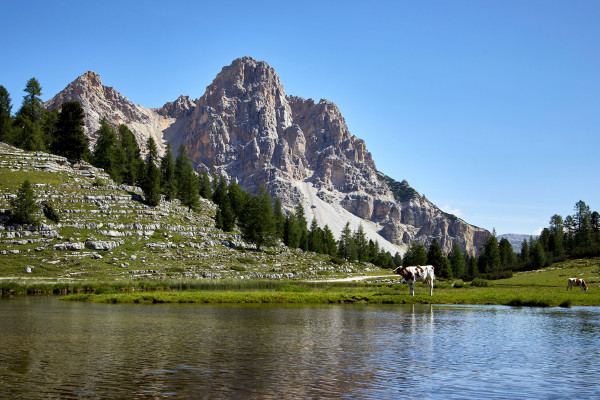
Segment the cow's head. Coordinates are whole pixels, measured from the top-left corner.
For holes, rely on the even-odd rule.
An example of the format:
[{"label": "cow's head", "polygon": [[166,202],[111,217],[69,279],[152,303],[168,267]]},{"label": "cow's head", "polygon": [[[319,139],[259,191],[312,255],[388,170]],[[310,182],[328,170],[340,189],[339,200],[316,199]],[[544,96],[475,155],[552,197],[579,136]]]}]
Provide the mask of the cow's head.
[{"label": "cow's head", "polygon": [[581,279],[581,287],[585,290],[583,291],[587,291],[588,289],[588,287],[583,279]]},{"label": "cow's head", "polygon": [[400,275],[403,279],[402,278],[402,283],[404,283],[408,280],[414,279],[414,278],[413,274],[404,267],[402,265],[394,270],[394,273],[396,273]]}]

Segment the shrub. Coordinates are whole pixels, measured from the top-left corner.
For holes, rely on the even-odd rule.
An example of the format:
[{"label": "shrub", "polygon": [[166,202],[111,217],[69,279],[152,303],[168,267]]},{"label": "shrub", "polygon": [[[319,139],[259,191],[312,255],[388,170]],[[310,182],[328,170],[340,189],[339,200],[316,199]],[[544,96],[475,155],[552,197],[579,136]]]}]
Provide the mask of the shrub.
[{"label": "shrub", "polygon": [[55,223],[59,223],[60,219],[58,212],[55,210],[50,202],[45,202],[44,206],[43,207],[43,212],[47,219],[48,219],[54,222]]},{"label": "shrub", "polygon": [[472,282],[471,281],[471,286],[480,287],[487,287],[489,286],[489,282],[486,280],[479,278],[474,278]]},{"label": "shrub", "polygon": [[330,260],[330,262],[338,265],[342,265],[345,264],[345,260],[342,259],[337,257],[331,257]]}]

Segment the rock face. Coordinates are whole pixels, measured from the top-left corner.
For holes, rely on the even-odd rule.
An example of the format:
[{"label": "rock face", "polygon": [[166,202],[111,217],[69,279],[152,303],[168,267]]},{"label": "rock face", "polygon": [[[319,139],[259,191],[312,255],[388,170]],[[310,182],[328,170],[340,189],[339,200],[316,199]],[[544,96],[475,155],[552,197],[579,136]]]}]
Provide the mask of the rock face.
[{"label": "rock face", "polygon": [[79,101],[85,113],[85,125],[84,129],[90,141],[90,146],[94,145],[97,139],[97,131],[100,126],[100,119],[105,116],[110,124],[116,127],[120,124],[125,124],[135,134],[136,140],[142,151],[146,151],[146,142],[149,136],[153,137],[161,154],[164,152],[163,131],[173,124],[176,120],[167,113],[159,113],[152,109],[148,109],[133,103],[113,88],[102,85],[100,76],[92,71],[88,71],[69,84],[65,89],[43,105],[49,110],[59,108],[62,103],[68,101]]},{"label": "rock face", "polygon": [[400,183],[378,172],[364,141],[351,134],[337,106],[329,100],[315,100],[286,95],[278,76],[268,64],[243,56],[222,69],[202,97],[194,101],[184,95],[158,109],[147,109],[133,104],[113,89],[102,85],[99,76],[91,72],[85,73],[45,105],[49,108],[57,107],[65,100],[79,100],[87,114],[86,129],[93,141],[100,115],[107,115],[113,124],[125,123],[135,133],[140,145],[151,135],[159,145],[168,140],[176,150],[182,142],[198,171],[217,172],[237,181],[246,190],[254,192],[262,185],[282,200],[284,208],[290,210],[299,202],[303,203],[309,221],[314,217],[321,226],[327,224],[337,236],[349,221],[353,230],[361,224],[367,235],[393,254],[397,251],[403,252],[413,240],[428,244],[435,238],[445,252],[449,252],[454,243],[474,255],[484,242],[489,232],[470,225],[455,216],[444,213],[405,182]]}]

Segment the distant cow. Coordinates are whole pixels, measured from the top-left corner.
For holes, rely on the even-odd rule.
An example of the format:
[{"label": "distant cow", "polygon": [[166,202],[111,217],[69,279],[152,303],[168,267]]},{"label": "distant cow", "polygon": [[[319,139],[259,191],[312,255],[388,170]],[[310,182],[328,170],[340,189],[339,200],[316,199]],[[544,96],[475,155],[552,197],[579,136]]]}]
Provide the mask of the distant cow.
[{"label": "distant cow", "polygon": [[415,282],[428,282],[430,286],[430,297],[433,293],[434,279],[434,267],[430,265],[420,266],[398,267],[393,272],[398,274],[403,278],[401,283],[406,283],[410,285],[410,294],[414,297],[414,290]]},{"label": "distant cow", "polygon": [[581,290],[585,291],[589,290],[584,280],[583,279],[575,278],[568,278],[568,281],[567,290],[577,286],[581,288]]}]

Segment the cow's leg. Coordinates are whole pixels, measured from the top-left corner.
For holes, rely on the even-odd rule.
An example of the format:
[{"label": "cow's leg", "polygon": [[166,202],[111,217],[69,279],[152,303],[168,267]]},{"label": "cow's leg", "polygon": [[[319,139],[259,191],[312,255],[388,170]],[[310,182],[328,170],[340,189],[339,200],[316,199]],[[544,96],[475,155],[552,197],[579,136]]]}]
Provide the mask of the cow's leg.
[{"label": "cow's leg", "polygon": [[433,294],[434,280],[432,279],[431,278],[429,282],[430,284],[430,296],[434,295]]},{"label": "cow's leg", "polygon": [[410,295],[413,296],[414,296],[414,293],[415,281],[411,281],[413,282],[410,282]]},{"label": "cow's leg", "polygon": [[567,286],[567,292],[569,290],[571,286],[570,281]]}]

